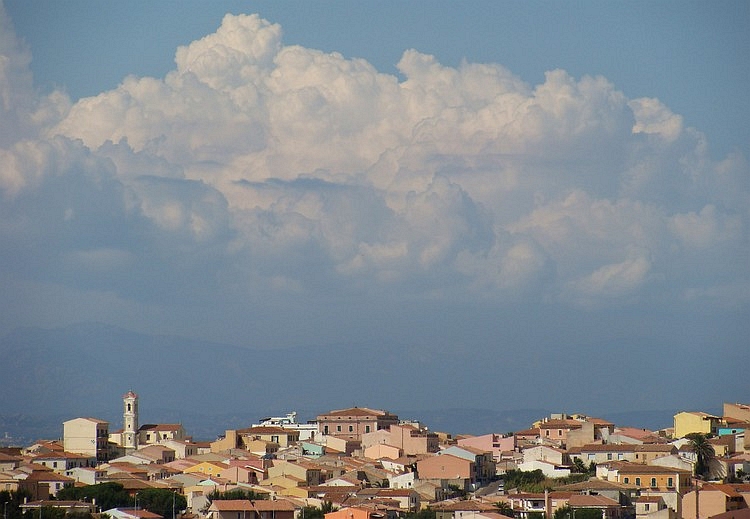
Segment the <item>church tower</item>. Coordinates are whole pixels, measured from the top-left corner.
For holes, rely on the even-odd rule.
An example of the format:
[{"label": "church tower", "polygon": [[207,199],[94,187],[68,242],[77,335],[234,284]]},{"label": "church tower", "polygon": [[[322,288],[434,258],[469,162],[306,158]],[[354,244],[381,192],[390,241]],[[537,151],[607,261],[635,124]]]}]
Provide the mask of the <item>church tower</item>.
[{"label": "church tower", "polygon": [[138,437],[138,395],[131,390],[126,393],[123,397],[123,403],[124,407],[123,420],[122,446],[127,449],[136,449]]}]

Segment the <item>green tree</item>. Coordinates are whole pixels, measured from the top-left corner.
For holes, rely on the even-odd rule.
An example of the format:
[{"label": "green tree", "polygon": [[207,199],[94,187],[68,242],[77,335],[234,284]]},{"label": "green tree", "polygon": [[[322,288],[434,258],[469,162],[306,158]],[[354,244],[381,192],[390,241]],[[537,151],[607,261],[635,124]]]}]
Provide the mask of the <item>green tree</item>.
[{"label": "green tree", "polygon": [[706,478],[710,473],[710,466],[715,457],[715,451],[713,446],[708,440],[706,435],[699,433],[692,433],[685,436],[689,441],[689,445],[695,455],[696,461],[694,468],[694,472],[697,477]]},{"label": "green tree", "polygon": [[321,506],[321,511],[325,514],[333,512],[338,510],[338,507],[335,507],[331,501],[324,501]]},{"label": "green tree", "polygon": [[589,471],[585,465],[585,464],[581,458],[577,457],[575,457],[573,461],[573,472],[580,473],[585,473]]},{"label": "green tree", "polygon": [[514,512],[513,508],[511,504],[505,501],[498,501],[495,505],[499,513],[507,517],[514,517]]},{"label": "green tree", "polygon": [[215,491],[210,493],[208,496],[208,501],[219,500],[248,500],[252,501],[257,500],[264,500],[268,498],[268,494],[256,492],[251,490],[238,489],[234,489],[225,492]]},{"label": "green tree", "polygon": [[31,494],[24,490],[19,490],[17,491],[0,491],[0,501],[3,505],[3,512],[7,514],[7,519],[21,519],[23,514],[19,506],[26,500],[31,500]]},{"label": "green tree", "polygon": [[57,498],[60,500],[84,500],[90,502],[95,499],[98,507],[102,510],[106,510],[118,507],[133,506],[134,500],[128,493],[121,484],[114,482],[109,482],[80,487],[68,486],[58,491]]},{"label": "green tree", "polygon": [[417,512],[412,512],[405,514],[404,519],[436,519],[436,512],[430,508],[426,508]]},{"label": "green tree", "polygon": [[313,506],[308,505],[303,507],[299,516],[297,516],[301,519],[324,519],[324,514],[321,508]]},{"label": "green tree", "polygon": [[173,491],[167,489],[153,488],[149,488],[138,491],[138,498],[139,506],[149,511],[160,515],[166,519],[177,516],[179,512],[187,508],[187,502],[185,496]]},{"label": "green tree", "polygon": [[603,514],[601,509],[591,508],[578,508],[573,510],[572,518],[577,519],[603,519]]}]

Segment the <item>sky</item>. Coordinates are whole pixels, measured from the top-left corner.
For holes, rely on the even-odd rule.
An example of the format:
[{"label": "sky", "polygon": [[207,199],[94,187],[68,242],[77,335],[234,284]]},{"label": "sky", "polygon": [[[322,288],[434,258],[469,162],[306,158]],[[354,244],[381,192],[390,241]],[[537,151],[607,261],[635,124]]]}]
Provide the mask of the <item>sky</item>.
[{"label": "sky", "polygon": [[[601,405],[600,390],[617,409],[658,409],[686,402],[715,408],[721,400],[750,400],[743,360],[750,345],[750,166],[750,95],[750,4],[744,1],[520,2],[243,2],[239,1],[129,2],[5,0],[0,15],[0,333],[21,326],[52,327],[93,320],[151,334],[173,334],[268,350],[303,345],[386,343],[420,348],[432,356],[479,351],[502,369],[535,369],[514,352],[536,348],[539,367],[565,358],[583,380],[580,393],[526,396],[522,403]],[[646,356],[636,396],[612,387],[619,357],[636,353]],[[698,377],[687,389],[664,393],[684,383],[686,372]],[[415,365],[415,377],[434,382]]]}]

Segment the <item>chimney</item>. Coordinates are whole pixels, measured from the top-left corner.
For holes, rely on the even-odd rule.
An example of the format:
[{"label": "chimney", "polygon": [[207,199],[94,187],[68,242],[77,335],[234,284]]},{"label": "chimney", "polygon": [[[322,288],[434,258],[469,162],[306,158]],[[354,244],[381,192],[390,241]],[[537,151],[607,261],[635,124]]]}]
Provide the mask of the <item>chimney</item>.
[{"label": "chimney", "polygon": [[551,500],[548,489],[545,489],[544,494],[544,503],[545,517],[548,519],[552,518],[551,513]]}]

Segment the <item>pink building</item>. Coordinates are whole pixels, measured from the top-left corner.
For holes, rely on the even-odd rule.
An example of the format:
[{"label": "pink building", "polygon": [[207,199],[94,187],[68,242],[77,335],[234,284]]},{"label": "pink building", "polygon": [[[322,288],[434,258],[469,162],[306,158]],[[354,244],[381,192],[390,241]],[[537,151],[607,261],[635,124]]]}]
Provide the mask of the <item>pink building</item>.
[{"label": "pink building", "polygon": [[319,432],[325,435],[329,435],[349,440],[361,441],[363,434],[389,428],[393,425],[398,425],[399,419],[397,415],[391,414],[387,411],[356,407],[348,409],[335,410],[317,417]]},{"label": "pink building", "polygon": [[500,461],[502,456],[502,452],[507,452],[515,450],[515,436],[505,436],[498,434],[491,433],[485,435],[468,437],[459,439],[457,443],[459,447],[469,447],[487,452],[491,452],[495,461]]}]

